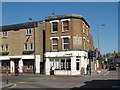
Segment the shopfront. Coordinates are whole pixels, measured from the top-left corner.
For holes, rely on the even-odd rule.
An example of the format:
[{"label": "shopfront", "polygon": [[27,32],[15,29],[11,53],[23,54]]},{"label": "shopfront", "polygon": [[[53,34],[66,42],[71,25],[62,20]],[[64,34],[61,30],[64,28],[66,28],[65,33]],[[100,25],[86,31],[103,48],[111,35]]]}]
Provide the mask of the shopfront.
[{"label": "shopfront", "polygon": [[[81,73],[86,74],[86,69],[88,62],[87,56],[87,52],[83,51],[64,51],[66,52],[62,51],[58,51],[60,52],[46,52],[46,59],[45,66],[46,64],[45,71],[46,75],[50,75],[50,69],[53,65],[55,69],[54,74],[57,75],[79,75],[83,74]],[[81,71],[83,68],[84,72],[81,72]]]}]

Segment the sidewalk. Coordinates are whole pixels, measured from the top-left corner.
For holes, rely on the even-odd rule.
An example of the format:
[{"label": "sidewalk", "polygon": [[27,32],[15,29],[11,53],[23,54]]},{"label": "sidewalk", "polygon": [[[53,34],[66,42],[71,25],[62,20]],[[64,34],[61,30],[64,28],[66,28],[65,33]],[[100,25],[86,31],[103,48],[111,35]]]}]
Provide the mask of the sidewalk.
[{"label": "sidewalk", "polygon": [[13,86],[13,83],[10,83],[6,84],[6,82],[0,82],[0,89],[7,88]]}]

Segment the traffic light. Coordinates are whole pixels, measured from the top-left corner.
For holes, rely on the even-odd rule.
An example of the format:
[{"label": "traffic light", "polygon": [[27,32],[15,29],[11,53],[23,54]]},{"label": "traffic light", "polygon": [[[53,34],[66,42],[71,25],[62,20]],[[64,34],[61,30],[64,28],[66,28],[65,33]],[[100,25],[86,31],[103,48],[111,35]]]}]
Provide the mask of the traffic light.
[{"label": "traffic light", "polygon": [[93,55],[93,51],[89,50],[88,53],[88,59],[92,59],[93,56],[91,55]]},{"label": "traffic light", "polygon": [[92,57],[96,57],[96,50],[94,50],[92,54]]}]

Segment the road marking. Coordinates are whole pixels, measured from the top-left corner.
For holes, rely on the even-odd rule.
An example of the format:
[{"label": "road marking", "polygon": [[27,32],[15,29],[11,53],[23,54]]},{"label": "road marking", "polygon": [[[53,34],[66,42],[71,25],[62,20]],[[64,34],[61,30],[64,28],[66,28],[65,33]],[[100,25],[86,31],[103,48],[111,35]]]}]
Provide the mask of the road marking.
[{"label": "road marking", "polygon": [[27,82],[15,82],[18,83],[29,83]]},{"label": "road marking", "polygon": [[15,82],[13,87],[12,85],[10,88],[12,88],[16,87],[16,86]]},{"label": "road marking", "polygon": [[103,75],[107,75],[110,71],[108,71]]}]

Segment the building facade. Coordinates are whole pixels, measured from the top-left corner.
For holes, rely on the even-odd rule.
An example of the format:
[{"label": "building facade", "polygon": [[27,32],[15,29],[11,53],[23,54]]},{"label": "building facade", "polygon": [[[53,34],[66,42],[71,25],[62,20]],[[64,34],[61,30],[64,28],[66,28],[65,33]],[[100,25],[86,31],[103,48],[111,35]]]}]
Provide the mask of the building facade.
[{"label": "building facade", "polygon": [[[2,69],[1,71],[3,72],[7,72],[14,73],[15,71],[15,67],[18,66],[19,66],[19,72],[21,73],[26,72],[24,73],[29,73],[33,72],[33,69],[36,73],[40,73],[40,66],[43,61],[43,38],[44,22],[42,21],[38,21],[40,22],[31,22],[19,24],[4,26],[2,28],[2,32],[0,32],[0,36],[2,43],[1,41],[0,50],[1,55],[0,58],[0,65]],[[35,40],[36,42],[34,43],[34,27],[35,29]],[[34,46],[35,44],[36,50],[34,50]],[[36,54],[33,53],[35,52]]]},{"label": "building facade", "polygon": [[49,75],[50,75],[50,69],[54,64],[55,70],[55,75],[73,75],[86,74],[86,68],[88,63],[89,65],[88,55],[87,51],[91,49],[92,50],[94,49],[92,37],[89,32],[89,27],[90,27],[86,20],[84,19],[82,15],[71,14],[68,14],[64,15],[54,16],[46,17],[45,20],[45,46],[46,50],[45,54],[46,60],[45,66],[46,74]]},{"label": "building facade", "polygon": [[[88,58],[88,50],[94,50],[93,39],[89,32],[90,25],[89,27],[89,25],[82,15],[72,14],[65,14],[67,15],[62,15],[46,17],[44,21],[31,22],[19,24],[4,26],[3,25],[2,30],[0,33],[1,42],[0,49],[0,55],[1,53],[0,60],[0,65],[2,69],[2,72],[8,72],[13,73],[15,72],[15,68],[18,64],[19,68],[19,72],[22,73],[31,73],[35,71],[36,73],[40,73],[43,68],[46,75],[50,75],[50,69],[54,64],[55,70],[55,75],[77,75],[86,74],[86,68],[90,61]],[[94,63],[94,60],[91,62]]]}]

